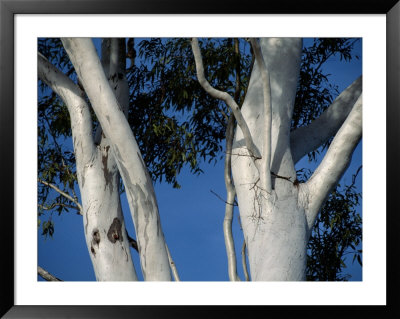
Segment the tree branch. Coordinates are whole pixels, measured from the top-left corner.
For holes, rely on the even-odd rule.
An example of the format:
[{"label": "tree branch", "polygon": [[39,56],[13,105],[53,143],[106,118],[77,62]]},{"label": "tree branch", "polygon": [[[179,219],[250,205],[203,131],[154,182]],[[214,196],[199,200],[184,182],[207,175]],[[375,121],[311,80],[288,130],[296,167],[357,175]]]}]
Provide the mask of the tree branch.
[{"label": "tree branch", "polygon": [[38,266],[38,275],[39,275],[44,279],[48,281],[62,281],[42,268],[43,267]]},{"label": "tree branch", "polygon": [[38,74],[40,79],[44,82],[57,94],[62,98],[68,109],[71,119],[71,126],[74,144],[74,149],[77,160],[77,166],[80,162],[84,165],[90,161],[95,151],[92,133],[92,122],[88,106],[83,97],[83,93],[74,82],[49,62],[42,54],[38,53]]},{"label": "tree branch", "polygon": [[201,54],[197,38],[193,38],[191,42],[192,46],[192,50],[194,55],[196,66],[198,81],[205,91],[213,97],[221,100],[225,102],[231,109],[234,115],[237,122],[243,133],[247,148],[249,152],[254,158],[259,159],[261,158],[261,154],[255,145],[253,141],[247,124],[242,115],[239,107],[233,98],[226,92],[220,91],[212,87],[206,79],[204,73],[204,68]]},{"label": "tree branch", "polygon": [[335,187],[350,163],[352,155],[362,136],[362,94],[354,105],[352,110],[333,140],[324,158],[316,170],[310,178],[305,184],[305,189],[308,194],[308,204],[306,208],[306,213],[309,229],[311,229],[322,205],[331,191]]},{"label": "tree branch", "polygon": [[50,210],[58,206],[60,206],[77,210],[78,211],[77,213],[78,215],[82,215],[81,211],[80,211],[79,207],[62,203],[58,202],[54,202],[56,203],[53,203],[49,206],[41,205],[43,204],[38,204],[39,207],[45,210]]},{"label": "tree branch", "polygon": [[[105,75],[110,85],[114,90],[116,96],[126,117],[128,115],[129,103],[129,88],[126,79],[126,47],[124,38],[106,38],[102,40],[101,51],[101,61]],[[101,144],[102,130],[100,123],[94,135],[96,144]]]},{"label": "tree branch", "polygon": [[260,71],[263,84],[264,113],[264,129],[262,151],[262,161],[261,165],[262,167],[261,172],[264,173],[260,176],[261,186],[263,188],[269,193],[271,193],[272,189],[270,169],[271,163],[271,140],[272,118],[271,93],[270,81],[270,77],[262,55],[261,49],[256,39],[254,37],[250,40],[252,45],[256,60],[260,68]]},{"label": "tree branch", "polygon": [[324,143],[338,131],[352,109],[354,104],[362,92],[362,76],[360,76],[338,96],[335,100],[323,113],[320,117],[307,126],[298,128],[291,133],[290,139],[293,159],[294,163],[298,162],[303,156],[316,149]]},{"label": "tree branch", "polygon": [[79,209],[81,216],[83,211],[83,210],[82,206],[77,199],[74,198],[65,192],[60,189],[56,186],[39,178],[38,177],[38,182],[39,182],[53,189],[66,198],[76,204],[78,209]]},{"label": "tree branch", "polygon": [[240,59],[239,40],[238,38],[234,38],[234,42],[235,62],[236,66],[235,68],[236,74],[235,84],[235,88],[234,99],[239,106],[240,104],[239,99],[240,101],[241,81],[240,76],[241,70]]},{"label": "tree branch", "polygon": [[231,157],[233,138],[235,120],[233,115],[231,114],[229,118],[227,127],[226,132],[226,148],[225,163],[224,172],[225,184],[227,192],[227,198],[225,208],[225,215],[223,225],[223,230],[228,262],[228,272],[230,281],[240,281],[240,280],[237,274],[236,256],[234,242],[232,232],[232,223],[233,217],[235,196],[236,194],[231,175]]},{"label": "tree branch", "polygon": [[93,43],[90,38],[63,38],[62,42],[80,79],[88,97],[106,136],[110,140],[110,144],[125,186],[130,210],[135,227],[139,247],[143,247],[147,249],[139,249],[141,263],[144,279],[152,281],[167,281],[171,280],[168,257],[166,252],[164,236],[162,230],[154,188],[137,143],[129,124],[123,112],[122,108],[109,84]]}]

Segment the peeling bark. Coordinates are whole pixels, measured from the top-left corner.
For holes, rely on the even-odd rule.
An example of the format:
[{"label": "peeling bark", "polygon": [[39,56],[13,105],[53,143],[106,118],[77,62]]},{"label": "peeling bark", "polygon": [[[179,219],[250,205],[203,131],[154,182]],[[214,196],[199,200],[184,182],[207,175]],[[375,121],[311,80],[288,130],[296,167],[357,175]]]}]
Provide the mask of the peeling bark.
[{"label": "peeling bark", "polygon": [[102,140],[102,145],[96,148],[92,135],[92,125],[88,106],[83,98],[82,90],[67,77],[48,62],[43,56],[39,55],[39,77],[49,85],[64,101],[68,108],[71,118],[71,125],[73,137],[78,179],[82,201],[82,211],[85,238],[91,260],[94,268],[96,279],[100,281],[128,281],[137,280],[136,272],[130,254],[129,245],[126,240],[120,247],[116,247],[102,239],[103,235],[100,230],[109,226],[114,218],[123,219],[118,190],[119,175],[113,156],[109,156],[109,147],[106,141]]}]

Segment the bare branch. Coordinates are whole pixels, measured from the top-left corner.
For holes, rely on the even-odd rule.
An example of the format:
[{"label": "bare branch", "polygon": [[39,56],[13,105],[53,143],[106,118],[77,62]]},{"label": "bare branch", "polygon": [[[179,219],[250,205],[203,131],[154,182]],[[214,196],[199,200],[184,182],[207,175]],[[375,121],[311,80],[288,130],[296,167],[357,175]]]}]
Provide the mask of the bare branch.
[{"label": "bare branch", "polygon": [[80,213],[82,216],[83,209],[81,205],[78,200],[74,198],[65,192],[60,189],[56,186],[39,178],[38,177],[38,182],[39,182],[53,189],[66,198],[76,204],[78,208],[81,213]]},{"label": "bare branch", "polygon": [[222,197],[212,190],[210,190],[210,192],[223,202],[228,205],[237,206],[238,206],[238,205],[236,201],[236,199],[233,204],[229,203],[225,200]]},{"label": "bare branch", "polygon": [[220,91],[212,87],[206,79],[204,73],[204,68],[201,54],[197,38],[193,38],[191,42],[192,46],[192,50],[194,55],[196,66],[198,81],[205,91],[213,97],[221,100],[225,102],[231,109],[234,115],[237,122],[243,133],[247,148],[251,155],[257,159],[261,159],[261,154],[255,145],[253,141],[247,124],[242,115],[239,107],[233,98],[226,92]]},{"label": "bare branch", "polygon": [[362,135],[362,94],[354,105],[352,110],[333,140],[325,156],[320,164],[309,180],[305,184],[309,199],[306,213],[307,217],[308,225],[311,229],[318,214],[320,208],[328,195],[336,185],[340,179],[350,163],[353,152],[360,140]]},{"label": "bare branch", "polygon": [[239,100],[240,98],[241,82],[240,75],[241,71],[240,64],[240,57],[239,42],[238,38],[234,38],[234,47],[235,55],[236,73],[235,88],[234,99],[236,102],[236,103],[240,104]]},{"label": "bare branch", "polygon": [[110,144],[126,189],[129,206],[135,228],[139,247],[146,247],[146,249],[139,249],[141,264],[144,277],[146,281],[170,281],[171,277],[168,258],[165,246],[164,235],[162,231],[157,202],[152,183],[133,132],[123,112],[123,107],[119,102],[105,74],[92,40],[88,38],[62,38],[61,40],[67,52],[94,110],[106,136],[110,140]]},{"label": "bare branch", "polygon": [[39,207],[45,210],[50,210],[58,206],[60,206],[77,210],[77,214],[79,215],[83,215],[82,214],[80,210],[79,207],[70,205],[63,203],[55,202],[57,203],[53,203],[49,206],[45,206],[45,205],[38,204]]},{"label": "bare branch", "polygon": [[83,166],[91,160],[95,151],[92,135],[92,124],[91,117],[87,103],[83,97],[83,93],[79,87],[69,78],[49,62],[42,54],[38,53],[38,74],[40,79],[44,82],[58,95],[62,98],[68,109],[71,119],[71,126],[74,143],[74,149],[77,159],[77,163],[83,163]]},{"label": "bare branch", "polygon": [[271,140],[272,118],[271,94],[270,81],[270,76],[263,58],[261,49],[256,39],[252,37],[251,42],[257,63],[260,67],[260,71],[263,84],[264,112],[264,127],[262,156],[263,158],[261,165],[263,174],[260,176],[261,182],[262,187],[265,188],[268,193],[270,193],[272,189],[270,169],[271,163]]},{"label": "bare branch", "polygon": [[338,96],[330,106],[324,111],[320,117],[307,126],[298,128],[292,132],[290,137],[291,143],[292,155],[294,163],[298,162],[300,159],[308,153],[316,149],[324,143],[338,131],[352,109],[354,104],[362,93],[362,76],[360,76]]},{"label": "bare branch", "polygon": [[231,113],[228,123],[226,131],[226,149],[225,162],[224,173],[225,183],[227,191],[227,197],[225,209],[225,215],[223,225],[223,229],[226,249],[228,261],[228,272],[230,281],[238,281],[240,280],[237,274],[236,256],[234,242],[232,232],[232,224],[234,204],[236,193],[233,183],[231,173],[231,157],[233,138],[235,120],[233,115]]},{"label": "bare branch", "polygon": [[42,268],[43,267],[38,266],[38,275],[39,275],[44,279],[48,281],[62,281]]},{"label": "bare branch", "polygon": [[250,281],[250,279],[247,267],[246,258],[246,243],[244,240],[242,247],[242,252],[241,250],[242,258],[242,265],[244,273],[244,274],[246,281]]},{"label": "bare branch", "polygon": [[[126,52],[125,39],[121,38],[106,38],[102,40],[101,51],[101,62],[107,79],[110,85],[113,89],[126,117],[127,117],[129,105],[129,88],[125,77],[126,63]],[[101,126],[101,124],[99,124],[94,135],[95,144],[99,145],[103,136],[105,136]]]}]

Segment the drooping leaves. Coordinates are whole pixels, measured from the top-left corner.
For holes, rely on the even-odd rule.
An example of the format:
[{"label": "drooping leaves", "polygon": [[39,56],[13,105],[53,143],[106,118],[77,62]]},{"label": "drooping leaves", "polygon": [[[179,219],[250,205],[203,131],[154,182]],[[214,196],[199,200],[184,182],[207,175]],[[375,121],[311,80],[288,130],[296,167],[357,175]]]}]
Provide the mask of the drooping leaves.
[{"label": "drooping leaves", "polygon": [[[189,39],[156,39],[137,40],[137,52],[136,65],[129,70],[128,76],[129,84],[132,89],[129,121],[136,136],[145,161],[154,180],[165,180],[179,188],[177,177],[184,165],[189,165],[191,172],[196,174],[201,172],[201,161],[214,161],[222,156],[222,149],[221,142],[225,136],[226,119],[224,115],[228,113],[226,105],[220,101],[213,99],[202,89],[197,80],[195,66]],[[205,73],[212,85],[219,89],[234,93],[236,83],[235,78],[238,62],[240,69],[249,70],[250,57],[246,50],[246,41],[242,43],[241,60],[235,52],[232,39],[204,39],[201,43],[204,56]],[[241,81],[241,94],[239,98],[243,99],[248,80],[244,72]]]}]

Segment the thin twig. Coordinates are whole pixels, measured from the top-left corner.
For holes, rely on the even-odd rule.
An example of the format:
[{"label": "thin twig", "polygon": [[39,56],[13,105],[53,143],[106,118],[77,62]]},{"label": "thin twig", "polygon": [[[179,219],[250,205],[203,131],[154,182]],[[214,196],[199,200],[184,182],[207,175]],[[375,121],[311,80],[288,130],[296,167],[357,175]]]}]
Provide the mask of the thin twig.
[{"label": "thin twig", "polygon": [[240,57],[239,42],[238,38],[234,38],[234,41],[235,65],[236,63],[235,68],[236,77],[235,84],[235,90],[234,99],[236,102],[236,103],[240,105],[239,99],[240,101],[241,82],[240,75],[241,71],[240,62]]},{"label": "thin twig", "polygon": [[355,184],[357,177],[359,173],[362,168],[362,165],[360,165],[356,172],[352,177],[352,184],[348,187],[351,188],[355,185]]},{"label": "thin twig", "polygon": [[63,196],[76,204],[81,212],[83,212],[83,209],[81,205],[78,201],[68,194],[63,191],[53,184],[50,183],[43,180],[39,178],[38,177],[38,182],[39,182],[53,189],[59,193]]},{"label": "thin twig", "polygon": [[225,204],[234,206],[238,206],[236,201],[232,202],[234,203],[229,203],[225,200],[222,197],[212,190],[209,191],[213,194],[219,199],[225,203]]},{"label": "thin twig", "polygon": [[50,210],[54,208],[55,207],[60,206],[68,208],[75,209],[77,210],[79,215],[81,215],[81,211],[80,211],[79,207],[71,205],[70,205],[63,203],[55,202],[57,203],[53,203],[49,206],[47,206],[40,204],[38,204],[39,207],[45,210]]},{"label": "thin twig", "polygon": [[278,175],[271,171],[271,175],[277,178],[284,179],[293,183],[295,182],[291,181],[290,177],[286,177]]}]

